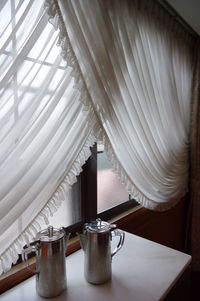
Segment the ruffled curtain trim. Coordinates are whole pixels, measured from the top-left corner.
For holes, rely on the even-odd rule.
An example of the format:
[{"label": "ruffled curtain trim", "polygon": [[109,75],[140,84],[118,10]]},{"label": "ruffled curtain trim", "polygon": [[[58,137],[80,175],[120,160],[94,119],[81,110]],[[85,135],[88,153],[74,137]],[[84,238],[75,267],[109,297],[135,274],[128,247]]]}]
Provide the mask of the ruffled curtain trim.
[{"label": "ruffled curtain trim", "polygon": [[65,177],[62,182],[47,203],[39,213],[14,242],[10,246],[9,248],[5,250],[0,259],[0,276],[4,272],[8,271],[12,265],[16,263],[20,254],[22,254],[22,250],[25,245],[29,245],[30,242],[34,240],[36,235],[41,229],[40,223],[44,221],[48,226],[49,222],[49,217],[53,215],[58,209],[60,207],[65,195],[68,193],[72,186],[76,181],[78,176],[82,170],[82,167],[90,156],[91,152],[90,148],[93,146],[96,141],[96,138],[93,132],[89,137],[79,155],[73,164],[71,169],[69,173]]},{"label": "ruffled curtain trim", "polygon": [[167,202],[159,203],[147,198],[142,192],[138,190],[138,189],[129,178],[126,173],[125,173],[123,168],[115,156],[111,145],[109,141],[105,139],[104,143],[106,152],[110,162],[113,168],[112,169],[118,176],[118,177],[122,184],[126,187],[127,191],[131,196],[131,198],[136,200],[141,205],[146,208],[154,211],[161,212],[168,210],[175,206],[180,200],[187,192],[189,190],[185,189],[184,193],[177,198],[173,200]]},{"label": "ruffled curtain trim", "polygon": [[122,167],[115,154],[113,150],[112,146],[102,125],[100,120],[99,122],[98,114],[101,114],[98,107],[94,109],[92,100],[86,84],[80,67],[76,56],[71,44],[68,34],[57,0],[46,0],[44,5],[47,13],[49,17],[49,22],[54,26],[56,30],[59,30],[59,37],[58,44],[61,48],[61,54],[64,59],[68,65],[72,67],[72,71],[71,75],[74,77],[75,83],[74,88],[80,90],[80,101],[82,102],[84,110],[90,110],[91,116],[95,115],[96,119],[96,129],[94,129],[95,134],[97,141],[104,144],[105,150],[107,154],[114,171],[118,176],[119,179],[126,188],[128,192],[131,196],[133,198],[144,207],[151,210],[158,211],[164,211],[168,210],[176,205],[185,194],[187,192],[187,188],[179,198],[177,198],[167,202],[158,203],[148,198],[140,191],[138,189],[129,178],[123,167]]}]

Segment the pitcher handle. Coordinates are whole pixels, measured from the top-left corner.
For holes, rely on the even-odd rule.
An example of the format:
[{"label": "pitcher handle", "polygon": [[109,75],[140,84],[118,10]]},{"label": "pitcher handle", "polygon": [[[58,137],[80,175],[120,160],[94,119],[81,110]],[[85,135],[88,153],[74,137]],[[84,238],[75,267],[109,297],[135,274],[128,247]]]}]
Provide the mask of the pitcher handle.
[{"label": "pitcher handle", "polygon": [[115,229],[111,231],[113,237],[114,236],[120,236],[120,237],[117,247],[112,251],[111,256],[112,257],[121,249],[124,243],[125,235],[125,234],[122,230],[116,229]]},{"label": "pitcher handle", "polygon": [[31,245],[27,247],[23,250],[21,256],[22,254],[22,261],[26,263],[26,268],[30,270],[31,272],[35,273],[39,272],[35,269],[32,269],[30,265],[29,266],[28,254],[32,252],[35,252],[37,255],[38,247],[37,245]]}]

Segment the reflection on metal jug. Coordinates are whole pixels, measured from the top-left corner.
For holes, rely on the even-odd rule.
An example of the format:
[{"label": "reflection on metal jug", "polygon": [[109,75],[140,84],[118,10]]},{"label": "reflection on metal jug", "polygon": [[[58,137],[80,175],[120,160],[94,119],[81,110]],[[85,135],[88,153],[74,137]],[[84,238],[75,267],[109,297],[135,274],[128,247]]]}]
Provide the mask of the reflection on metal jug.
[{"label": "reflection on metal jug", "polygon": [[48,298],[57,296],[61,294],[66,288],[66,273],[65,254],[67,247],[67,242],[70,234],[67,234],[63,228],[57,229],[50,226],[46,229],[41,231],[37,234],[35,242],[31,246],[27,247],[23,250],[22,257],[24,261],[27,261],[29,253],[34,252],[36,253],[36,270],[34,271],[36,274],[36,288],[37,292],[40,296]]},{"label": "reflection on metal jug", "polygon": [[[120,250],[123,245],[125,236],[124,232],[116,228],[116,225],[105,222],[98,219],[90,223],[84,225],[83,233],[77,233],[80,238],[81,246],[85,254],[84,269],[85,277],[87,281],[93,284],[101,284],[111,279],[111,267],[112,257]],[[111,252],[111,241],[113,236],[120,236],[119,242],[116,248]]]}]

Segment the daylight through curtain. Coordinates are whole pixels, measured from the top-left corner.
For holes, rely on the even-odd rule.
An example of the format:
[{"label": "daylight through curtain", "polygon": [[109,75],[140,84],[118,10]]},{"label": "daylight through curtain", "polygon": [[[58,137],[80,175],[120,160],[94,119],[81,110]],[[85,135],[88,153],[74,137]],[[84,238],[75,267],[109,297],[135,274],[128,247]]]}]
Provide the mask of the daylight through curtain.
[{"label": "daylight through curtain", "polygon": [[10,268],[12,263],[15,263],[22,251],[23,246],[35,237],[40,228],[41,223],[48,223],[48,219],[68,196],[68,191],[71,185],[76,181],[76,176],[81,172],[81,167],[90,155],[89,147],[93,145],[95,140],[94,133],[94,121],[87,111],[83,111],[83,106],[79,100],[81,96],[79,91],[74,88],[73,69],[67,66],[60,55],[60,48],[56,46],[58,39],[58,33],[48,21],[48,17],[44,9],[44,3],[40,1],[2,1],[0,14],[1,26],[0,53],[0,150],[0,274]]}]

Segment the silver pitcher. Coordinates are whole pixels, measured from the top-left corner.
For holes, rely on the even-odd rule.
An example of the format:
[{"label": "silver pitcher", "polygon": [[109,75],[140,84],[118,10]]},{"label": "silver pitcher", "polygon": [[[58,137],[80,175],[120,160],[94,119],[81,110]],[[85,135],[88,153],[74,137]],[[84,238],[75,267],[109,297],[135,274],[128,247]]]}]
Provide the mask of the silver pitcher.
[{"label": "silver pitcher", "polygon": [[37,292],[40,296],[48,298],[55,297],[61,294],[66,288],[66,273],[65,254],[67,247],[67,242],[70,234],[67,234],[63,228],[57,229],[50,225],[48,228],[37,233],[36,239],[34,243],[30,246],[26,247],[23,251],[22,255],[22,259],[28,263],[28,254],[32,252],[36,252],[36,270],[32,271],[36,273],[36,288]]},{"label": "silver pitcher", "polygon": [[[90,223],[85,224],[84,228],[82,233],[77,233],[80,238],[81,246],[84,251],[85,256],[84,263],[84,272],[86,280],[90,283],[95,284],[101,284],[111,279],[111,266],[112,258],[122,247],[124,242],[125,234],[124,232],[116,228],[116,225],[105,222],[98,219]],[[119,236],[120,238],[117,247],[111,252],[111,241],[113,236]]]}]

